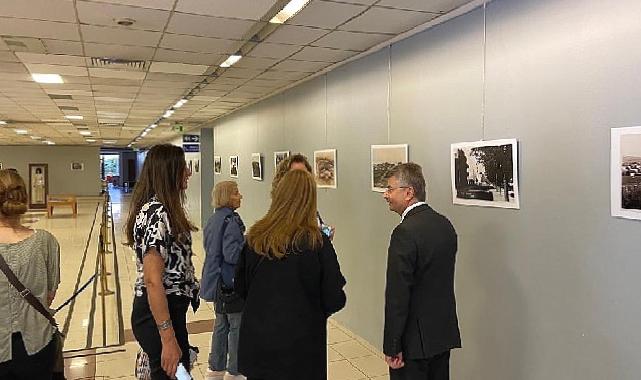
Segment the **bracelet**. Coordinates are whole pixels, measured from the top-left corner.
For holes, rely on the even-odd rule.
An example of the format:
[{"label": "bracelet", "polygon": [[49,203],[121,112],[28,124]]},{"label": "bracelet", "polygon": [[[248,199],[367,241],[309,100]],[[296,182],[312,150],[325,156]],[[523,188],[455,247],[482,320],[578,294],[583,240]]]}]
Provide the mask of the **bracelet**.
[{"label": "bracelet", "polygon": [[156,325],[159,330],[166,330],[172,327],[172,323],[171,319],[168,319]]}]

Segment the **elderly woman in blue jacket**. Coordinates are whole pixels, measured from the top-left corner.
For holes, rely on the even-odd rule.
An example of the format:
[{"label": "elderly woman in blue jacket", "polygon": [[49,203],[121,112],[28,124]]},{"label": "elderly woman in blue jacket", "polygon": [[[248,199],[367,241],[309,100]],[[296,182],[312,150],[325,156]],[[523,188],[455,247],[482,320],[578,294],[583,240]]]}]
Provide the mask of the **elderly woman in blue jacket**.
[{"label": "elderly woman in blue jacket", "polygon": [[236,265],[245,242],[244,234],[245,227],[239,215],[235,210],[240,207],[242,196],[238,189],[237,183],[233,181],[225,181],[217,184],[212,191],[212,204],[215,208],[215,212],[209,219],[204,231],[204,243],[206,254],[201,283],[201,297],[205,300],[214,303],[216,317],[214,325],[209,358],[209,370],[205,379],[216,380],[223,379],[227,370],[231,378],[245,378],[238,372],[237,359],[237,354],[239,331],[244,300],[234,290],[234,277]]}]

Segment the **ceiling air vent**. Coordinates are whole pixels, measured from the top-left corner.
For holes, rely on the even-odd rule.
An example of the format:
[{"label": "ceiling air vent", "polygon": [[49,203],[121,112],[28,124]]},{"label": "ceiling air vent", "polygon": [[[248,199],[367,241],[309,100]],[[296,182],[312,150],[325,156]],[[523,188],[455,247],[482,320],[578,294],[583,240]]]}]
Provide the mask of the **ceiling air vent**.
[{"label": "ceiling air vent", "polygon": [[118,69],[122,70],[133,71],[146,71],[148,64],[146,61],[138,60],[130,60],[117,58],[101,57],[91,57],[91,67],[106,68]]},{"label": "ceiling air vent", "polygon": [[78,107],[70,106],[59,106],[58,108],[61,110],[71,110],[78,111],[79,109]]},{"label": "ceiling air vent", "polygon": [[20,37],[4,35],[0,37],[10,50],[14,52],[46,53],[46,49],[41,39],[29,37]]},{"label": "ceiling air vent", "polygon": [[117,127],[124,127],[124,123],[112,123],[114,122],[108,123],[103,123],[99,122],[99,127],[104,127],[108,128]]},{"label": "ceiling air vent", "polygon": [[73,99],[71,95],[52,94],[51,94],[48,94],[48,96],[52,99],[56,99],[63,100],[61,99],[67,100],[71,100]]}]

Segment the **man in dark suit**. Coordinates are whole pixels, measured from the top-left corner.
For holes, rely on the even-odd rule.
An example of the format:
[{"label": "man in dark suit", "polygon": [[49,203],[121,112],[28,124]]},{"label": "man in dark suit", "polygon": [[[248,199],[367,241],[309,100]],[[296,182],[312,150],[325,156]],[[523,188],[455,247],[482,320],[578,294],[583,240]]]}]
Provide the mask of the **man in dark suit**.
[{"label": "man in dark suit", "polygon": [[425,182],[421,167],[414,163],[398,164],[388,176],[388,184],[384,197],[391,210],[401,215],[401,222],[393,231],[388,252],[384,338],[383,352],[390,368],[390,380],[449,380],[449,358],[451,349],[461,347],[454,290],[455,255],[457,250],[457,235],[449,220],[435,211],[426,204]]}]

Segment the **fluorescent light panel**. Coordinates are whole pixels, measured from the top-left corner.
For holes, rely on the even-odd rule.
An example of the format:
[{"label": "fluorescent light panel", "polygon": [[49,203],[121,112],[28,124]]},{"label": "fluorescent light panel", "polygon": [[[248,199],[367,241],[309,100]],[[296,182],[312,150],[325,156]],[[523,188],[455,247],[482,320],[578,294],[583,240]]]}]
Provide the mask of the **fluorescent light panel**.
[{"label": "fluorescent light panel", "polygon": [[179,108],[183,106],[184,104],[188,102],[188,100],[186,99],[181,99],[175,103],[173,107],[174,108]]},{"label": "fluorescent light panel", "polygon": [[33,73],[35,74],[31,74],[33,80],[38,83],[56,84],[60,83],[64,83],[63,79],[62,78],[59,74],[45,74]]},{"label": "fluorescent light panel", "polygon": [[5,121],[0,120],[0,125],[5,125],[8,123]]},{"label": "fluorescent light panel", "polygon": [[229,58],[219,65],[224,68],[230,67],[241,59],[242,57],[243,56],[239,55],[233,54],[235,55],[230,55]]},{"label": "fluorescent light panel", "polygon": [[19,135],[24,135],[28,134],[28,131],[24,129],[15,129],[14,131]]},{"label": "fluorescent light panel", "polygon": [[270,23],[282,24],[283,23],[296,14],[308,4],[310,0],[292,0],[277,14],[270,21]]},{"label": "fluorescent light panel", "polygon": [[79,133],[84,136],[90,136],[91,134],[91,132],[87,131],[80,131]]},{"label": "fluorescent light panel", "polygon": [[84,118],[83,116],[79,115],[65,115],[65,118],[71,120],[83,120]]}]

